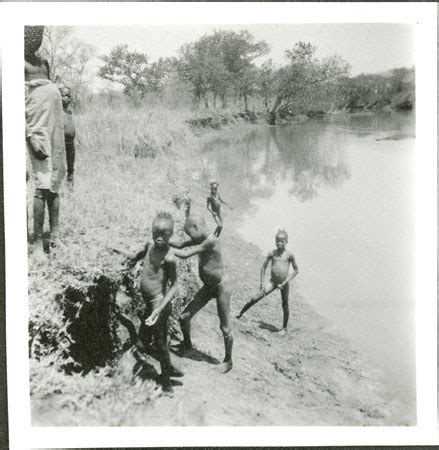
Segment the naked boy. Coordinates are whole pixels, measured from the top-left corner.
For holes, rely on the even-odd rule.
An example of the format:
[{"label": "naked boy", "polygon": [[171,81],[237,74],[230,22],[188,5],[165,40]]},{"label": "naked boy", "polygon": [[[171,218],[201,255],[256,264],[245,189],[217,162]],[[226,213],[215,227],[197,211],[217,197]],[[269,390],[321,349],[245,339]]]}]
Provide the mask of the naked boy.
[{"label": "naked boy", "polygon": [[[260,292],[251,299],[243,308],[237,317],[239,320],[244,313],[263,298],[268,295],[276,289],[280,290],[281,294],[283,313],[283,326],[279,333],[284,336],[287,332],[287,328],[289,316],[289,282],[297,275],[299,271],[293,254],[285,248],[288,241],[288,235],[285,231],[281,230],[276,234],[275,240],[276,244],[276,249],[270,252],[265,260],[261,269],[260,288]],[[271,277],[264,289],[263,285],[266,268],[271,261]],[[289,274],[290,263],[293,268],[293,272]]]},{"label": "naked boy", "polygon": [[211,192],[207,199],[207,208],[212,215],[214,219],[217,224],[217,227],[214,233],[215,236],[219,237],[223,227],[223,218],[221,212],[221,204],[225,204],[227,206],[232,210],[234,209],[224,201],[221,197],[218,191],[218,183],[213,181],[210,185]]},{"label": "naked boy", "polygon": [[182,350],[193,348],[190,334],[192,317],[198,312],[214,297],[217,302],[217,308],[220,321],[220,328],[224,337],[225,357],[219,372],[226,373],[232,369],[232,355],[233,339],[230,322],[230,309],[231,287],[229,279],[225,273],[220,241],[217,237],[209,233],[204,219],[192,216],[187,218],[184,229],[191,239],[186,241],[176,242],[172,241],[169,245],[183,250],[174,250],[175,255],[185,259],[195,255],[199,255],[199,275],[204,285],[197,293],[181,314],[180,323],[183,336]]},{"label": "naked boy", "polygon": [[[127,255],[129,262],[133,264],[143,258],[143,264],[140,287],[145,304],[145,314],[139,332],[137,346],[139,350],[146,351],[153,336],[161,366],[161,380],[164,391],[171,391],[170,376],[182,376],[181,372],[171,364],[168,343],[168,319],[171,312],[171,301],[176,291],[177,277],[175,256],[169,245],[169,240],[173,233],[174,223],[172,217],[169,213],[161,212],[155,217],[152,227],[153,241],[147,243],[143,249],[134,255]],[[124,254],[120,250],[115,251]]]}]

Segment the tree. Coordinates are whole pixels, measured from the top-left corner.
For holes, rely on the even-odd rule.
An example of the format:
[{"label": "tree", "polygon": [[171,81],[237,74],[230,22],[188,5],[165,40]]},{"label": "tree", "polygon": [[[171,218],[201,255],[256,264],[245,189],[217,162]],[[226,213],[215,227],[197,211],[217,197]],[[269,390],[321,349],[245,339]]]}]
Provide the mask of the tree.
[{"label": "tree", "polygon": [[101,57],[105,65],[100,67],[98,73],[99,77],[122,85],[126,95],[134,97],[139,96],[143,98],[148,90],[146,79],[148,68],[148,56],[143,53],[135,51],[129,51],[127,44],[119,44],[113,48],[109,54]]},{"label": "tree", "polygon": [[233,93],[238,97],[243,97],[247,109],[247,97],[255,90],[256,74],[255,67],[253,63],[254,59],[268,52],[268,46],[265,41],[254,42],[254,37],[247,31],[243,30],[239,32],[229,31],[216,31],[209,35],[202,36],[199,40],[181,47],[179,53],[179,73],[182,78],[191,84],[194,96],[198,102],[202,99],[208,108],[207,94],[211,92],[215,104],[217,97],[221,98],[223,106],[225,108],[227,96]]},{"label": "tree", "polygon": [[95,53],[95,48],[91,45],[79,39],[74,36],[74,27],[66,26],[46,26],[44,29],[44,34],[42,46],[40,52],[41,56],[49,61],[49,73],[50,79],[56,83],[62,83],[71,87],[73,104],[77,106],[80,98],[86,94],[88,89],[87,84],[88,79],[87,68],[88,63]]},{"label": "tree", "polygon": [[349,75],[350,67],[341,57],[334,55],[323,59],[319,59],[315,56],[316,48],[309,43],[299,42],[292,49],[285,52],[288,62],[286,66],[280,68],[276,74],[275,87],[276,95],[274,103],[269,112],[269,124],[275,124],[277,112],[286,111],[297,106],[294,104],[300,100],[303,106],[324,93],[329,94],[336,91],[337,85]]},{"label": "tree", "polygon": [[171,75],[175,70],[176,62],[176,58],[160,58],[157,62],[150,63],[147,55],[137,51],[129,51],[127,44],[119,44],[111,50],[109,54],[101,57],[105,64],[99,68],[98,75],[99,77],[122,85],[125,94],[129,96],[133,99],[143,99],[147,93],[152,92],[162,94],[164,88]]}]

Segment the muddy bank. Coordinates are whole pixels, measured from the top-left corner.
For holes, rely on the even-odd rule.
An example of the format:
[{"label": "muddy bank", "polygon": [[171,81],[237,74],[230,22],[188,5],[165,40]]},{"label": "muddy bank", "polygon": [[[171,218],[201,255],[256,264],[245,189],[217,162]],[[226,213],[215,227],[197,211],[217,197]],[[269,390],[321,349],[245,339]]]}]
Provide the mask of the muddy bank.
[{"label": "muddy bank", "polygon": [[[117,365],[116,374],[106,380],[112,387],[93,398],[91,391],[85,408],[78,400],[65,402],[66,394],[71,387],[62,388],[40,398],[38,394],[32,397],[34,425],[122,425],[126,426],[171,425],[408,425],[398,405],[384,400],[384,391],[378,380],[378,374],[368,368],[346,340],[334,332],[330,323],[315,312],[295,288],[293,281],[290,299],[290,327],[288,336],[282,337],[276,333],[281,326],[282,314],[280,298],[275,293],[250,310],[240,321],[234,319],[234,369],[225,376],[217,372],[216,367],[223,359],[223,341],[214,301],[210,302],[195,318],[193,324],[193,340],[196,350],[187,356],[173,352],[173,360],[185,371],[185,376],[177,380],[172,397],[161,396],[160,389],[148,384],[137,402],[133,402],[130,388],[138,377],[134,376],[137,362],[131,352],[126,352]],[[231,309],[232,317],[236,315],[258,286],[260,266],[264,258],[258,248],[240,238],[227,222],[222,237],[227,269],[234,286]],[[199,186],[194,192],[195,212],[203,212],[202,190]],[[159,364],[150,357],[147,362],[152,371],[159,371]],[[98,413],[110,405],[115,411],[114,415]],[[75,379],[75,383],[91,383],[89,374],[86,379]],[[127,413],[121,408],[117,409],[116,400],[126,407]],[[176,334],[171,341],[171,349],[179,339]],[[74,393],[68,396],[78,397],[78,387]],[[116,397],[114,391],[121,392]],[[196,268],[195,258],[192,264]]]}]

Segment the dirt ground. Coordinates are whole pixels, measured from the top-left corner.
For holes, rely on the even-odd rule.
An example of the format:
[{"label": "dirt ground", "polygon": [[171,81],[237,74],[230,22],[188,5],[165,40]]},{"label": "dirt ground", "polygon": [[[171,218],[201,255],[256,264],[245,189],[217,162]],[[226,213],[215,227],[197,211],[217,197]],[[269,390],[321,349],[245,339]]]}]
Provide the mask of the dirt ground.
[{"label": "dirt ground", "polygon": [[[233,319],[234,337],[233,370],[226,374],[221,374],[216,370],[224,355],[223,341],[214,299],[193,319],[192,333],[195,350],[187,354],[172,353],[173,362],[185,372],[184,377],[175,379],[173,395],[159,395],[147,404],[131,404],[129,413],[116,424],[128,426],[169,425],[179,426],[202,425],[387,425],[406,424],[397,405],[386,401],[376,373],[368,369],[347,341],[335,333],[328,321],[316,313],[294,287],[294,280],[290,290],[290,314],[289,333],[285,336],[278,335],[282,320],[280,293],[276,291],[246,313],[241,320]],[[260,268],[264,257],[256,246],[247,243],[235,233],[232,226],[227,227],[227,218],[222,237],[226,266],[234,286],[231,310],[233,318],[258,288]],[[75,422],[90,425],[107,425],[99,419],[87,419],[83,413],[62,403],[62,394],[55,393],[47,399],[32,398],[33,425],[70,425]],[[135,361],[131,353],[127,352],[120,363],[129,368],[134,367]],[[151,359],[152,365],[159,371],[159,364]],[[99,410],[99,401],[94,405]]]}]

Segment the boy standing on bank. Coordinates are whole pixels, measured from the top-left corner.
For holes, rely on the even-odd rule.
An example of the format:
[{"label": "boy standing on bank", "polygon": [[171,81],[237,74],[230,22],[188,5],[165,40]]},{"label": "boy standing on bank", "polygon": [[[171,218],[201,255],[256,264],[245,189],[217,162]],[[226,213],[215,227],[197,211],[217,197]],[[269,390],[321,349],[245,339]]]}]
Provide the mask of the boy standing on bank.
[{"label": "boy standing on bank", "polygon": [[217,225],[217,227],[213,234],[218,238],[223,228],[223,218],[221,212],[221,204],[225,204],[227,206],[232,210],[234,209],[224,201],[221,197],[218,191],[218,182],[211,182],[210,187],[211,191],[209,196],[207,198],[207,208],[212,215]]},{"label": "boy standing on bank", "polygon": [[[282,328],[279,332],[280,335],[285,335],[287,332],[287,328],[289,317],[289,283],[299,272],[295,259],[293,254],[286,249],[286,245],[288,241],[288,236],[287,232],[283,230],[279,230],[275,237],[276,249],[268,253],[267,257],[263,264],[261,269],[260,288],[260,292],[251,299],[243,308],[237,317],[239,320],[245,312],[257,303],[263,298],[278,288],[281,294],[283,313],[283,324]],[[271,261],[271,278],[267,285],[263,287],[266,269]],[[293,272],[289,274],[290,263],[293,268]]]},{"label": "boy standing on bank", "polygon": [[177,280],[176,259],[174,253],[168,244],[174,229],[174,222],[171,214],[164,212],[159,212],[153,221],[152,228],[152,241],[147,242],[143,249],[134,255],[128,255],[117,249],[112,250],[125,255],[131,265],[143,258],[143,264],[140,287],[145,306],[145,312],[139,332],[137,346],[140,351],[147,351],[153,336],[161,368],[161,380],[164,392],[172,392],[170,376],[182,376],[182,374],[171,362],[168,344],[168,320],[172,308],[171,301],[177,290]]},{"label": "boy standing on bank", "polygon": [[174,250],[174,254],[179,257],[185,259],[195,255],[199,255],[199,275],[204,286],[196,293],[194,298],[186,307],[180,317],[180,324],[183,335],[182,350],[192,350],[192,343],[190,334],[191,328],[191,319],[214,297],[217,302],[217,309],[220,322],[220,328],[224,337],[225,357],[219,371],[224,374],[233,368],[232,357],[233,338],[230,320],[230,303],[232,288],[224,267],[220,239],[216,236],[210,233],[204,219],[195,216],[191,216],[186,219],[184,229],[191,239],[186,241],[170,242],[171,246],[181,250]]}]

